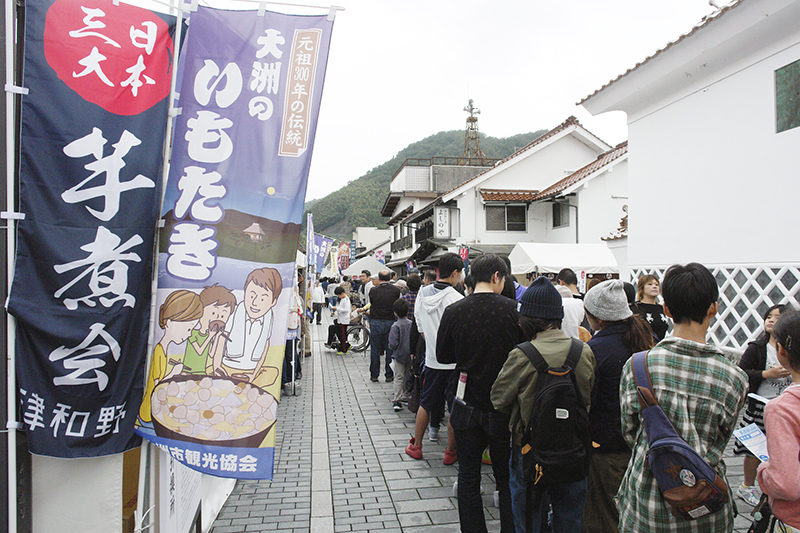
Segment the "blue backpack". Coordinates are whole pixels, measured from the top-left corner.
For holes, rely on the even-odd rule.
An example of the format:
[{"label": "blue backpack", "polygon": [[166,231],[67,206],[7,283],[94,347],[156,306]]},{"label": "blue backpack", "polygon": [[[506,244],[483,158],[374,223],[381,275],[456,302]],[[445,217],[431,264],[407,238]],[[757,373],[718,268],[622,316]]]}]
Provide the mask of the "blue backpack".
[{"label": "blue backpack", "polygon": [[659,404],[652,388],[646,360],[647,351],[642,351],[633,355],[633,370],[641,407],[642,423],[647,436],[649,447],[647,458],[665,501],[672,507],[673,514],[688,520],[693,520],[718,511],[724,507],[729,500],[729,489],[725,480],[679,435]]}]

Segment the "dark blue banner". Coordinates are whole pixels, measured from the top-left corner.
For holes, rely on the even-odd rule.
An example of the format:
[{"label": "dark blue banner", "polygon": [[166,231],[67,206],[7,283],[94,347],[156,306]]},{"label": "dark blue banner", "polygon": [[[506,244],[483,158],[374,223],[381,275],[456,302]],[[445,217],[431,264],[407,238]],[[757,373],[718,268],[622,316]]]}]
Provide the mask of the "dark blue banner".
[{"label": "dark blue banner", "polygon": [[21,398],[20,415],[32,453],[58,457],[84,457],[119,453],[140,443],[132,430],[142,396],[150,311],[154,232],[161,193],[162,158],[173,57],[174,18],[110,0],[26,1],[24,85],[30,92],[22,98],[20,212],[26,217],[19,223],[15,272],[8,307],[17,320],[16,366]]}]

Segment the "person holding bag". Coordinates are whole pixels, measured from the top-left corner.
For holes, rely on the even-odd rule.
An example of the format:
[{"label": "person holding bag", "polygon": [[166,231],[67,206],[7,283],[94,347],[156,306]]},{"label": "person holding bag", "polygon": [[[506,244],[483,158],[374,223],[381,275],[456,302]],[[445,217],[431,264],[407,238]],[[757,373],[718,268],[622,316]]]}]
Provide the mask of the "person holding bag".
[{"label": "person holding bag", "polygon": [[[722,456],[735,428],[747,392],[747,375],[727,358],[717,347],[706,343],[707,331],[718,310],[717,303],[719,291],[713,274],[701,264],[691,263],[685,265],[674,265],[666,271],[662,284],[665,312],[674,322],[673,335],[660,342],[645,356],[655,398],[681,438],[707,462],[721,478],[725,479],[725,467]],[[673,508],[662,495],[659,485],[647,459],[649,448],[647,435],[642,426],[640,401],[632,361],[628,360],[623,368],[620,385],[622,434],[633,452],[616,497],[619,514],[619,531],[632,533],[685,532],[731,532],[734,524],[734,511],[731,497],[720,510],[688,520],[673,513]],[[687,486],[693,481],[686,475]]]}]

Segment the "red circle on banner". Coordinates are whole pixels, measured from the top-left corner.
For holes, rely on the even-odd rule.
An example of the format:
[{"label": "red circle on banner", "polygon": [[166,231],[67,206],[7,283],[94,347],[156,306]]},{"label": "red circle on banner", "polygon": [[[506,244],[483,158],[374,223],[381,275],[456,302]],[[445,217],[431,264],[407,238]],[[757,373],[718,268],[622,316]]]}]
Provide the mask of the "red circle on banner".
[{"label": "red circle on banner", "polygon": [[112,113],[129,116],[138,114],[150,108],[170,94],[173,43],[167,23],[151,11],[122,3],[116,6],[109,0],[57,0],[47,12],[44,35],[44,50],[46,61],[62,81],[87,101],[94,103]]}]

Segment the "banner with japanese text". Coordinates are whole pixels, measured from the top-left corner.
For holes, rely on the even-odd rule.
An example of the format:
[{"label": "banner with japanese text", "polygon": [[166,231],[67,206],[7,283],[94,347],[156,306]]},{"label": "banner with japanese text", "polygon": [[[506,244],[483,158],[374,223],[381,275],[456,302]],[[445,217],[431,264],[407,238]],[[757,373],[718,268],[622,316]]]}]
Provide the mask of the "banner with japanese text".
[{"label": "banner with japanese text", "polygon": [[318,234],[314,236],[314,249],[317,272],[322,272],[332,244],[333,240]]},{"label": "banner with japanese text", "polygon": [[17,253],[8,309],[16,318],[16,366],[21,400],[20,415],[32,453],[57,457],[85,457],[120,453],[141,443],[132,430],[142,396],[150,313],[153,247],[161,190],[162,161],[173,60],[174,18],[110,0],[32,0],[25,2],[24,86],[30,92],[22,97],[19,207],[25,218],[18,222]]},{"label": "banner with japanese text", "polygon": [[183,71],[170,170],[165,192],[158,256],[157,321],[150,366],[136,431],[190,468],[215,476],[271,480],[285,338],[310,161],[333,22],[326,16],[293,16],[268,12],[219,10],[201,6],[189,17],[189,28],[181,58]]}]

